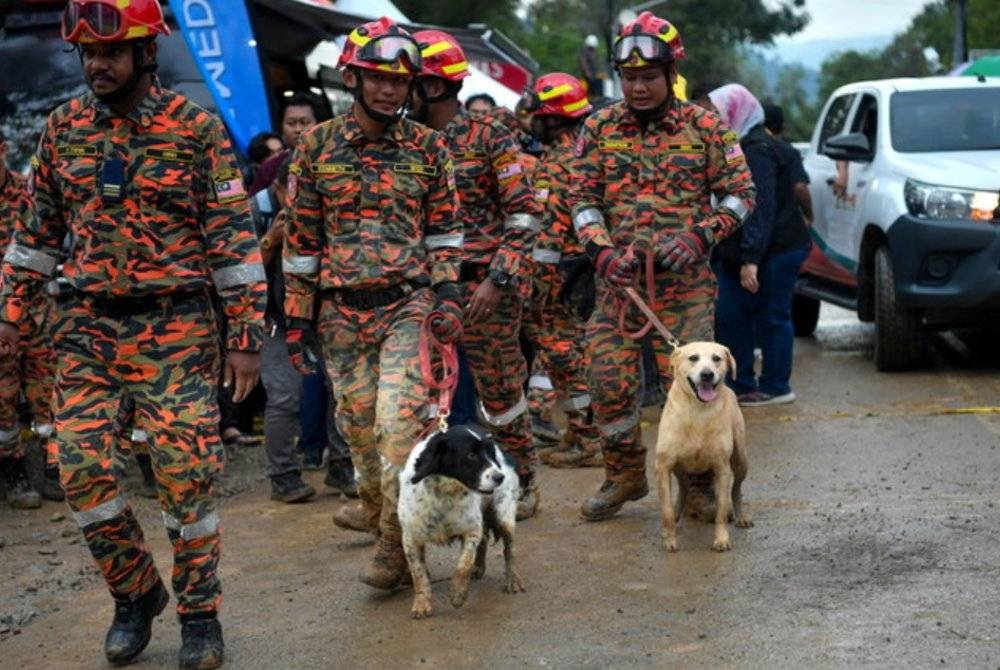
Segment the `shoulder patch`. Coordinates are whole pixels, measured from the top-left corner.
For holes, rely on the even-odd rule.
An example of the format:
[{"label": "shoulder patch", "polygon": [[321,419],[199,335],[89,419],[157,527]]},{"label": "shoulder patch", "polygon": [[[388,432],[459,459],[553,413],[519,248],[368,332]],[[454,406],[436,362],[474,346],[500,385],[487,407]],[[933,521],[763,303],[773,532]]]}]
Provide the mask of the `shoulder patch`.
[{"label": "shoulder patch", "polygon": [[296,175],[302,175],[302,167],[297,163],[291,163],[289,166],[289,172]]},{"label": "shoulder patch", "polygon": [[247,194],[243,186],[243,182],[242,177],[238,171],[234,169],[223,169],[212,173],[212,179],[216,196],[217,202],[221,204],[226,204],[242,200],[246,198]]},{"label": "shoulder patch", "polygon": [[739,142],[728,145],[725,149],[725,157],[728,162],[733,162],[739,159],[744,155]]},{"label": "shoulder patch", "polygon": [[723,142],[727,144],[738,143],[739,139],[737,133],[732,130],[728,130],[723,133],[722,138]]}]

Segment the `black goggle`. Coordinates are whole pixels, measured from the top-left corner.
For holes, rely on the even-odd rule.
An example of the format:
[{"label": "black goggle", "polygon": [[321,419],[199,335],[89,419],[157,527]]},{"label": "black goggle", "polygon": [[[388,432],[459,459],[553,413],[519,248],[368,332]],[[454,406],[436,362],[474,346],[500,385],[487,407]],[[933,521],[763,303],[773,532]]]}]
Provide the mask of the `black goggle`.
[{"label": "black goggle", "polygon": [[673,55],[669,45],[664,41],[654,36],[646,34],[635,34],[624,36],[614,43],[612,57],[615,64],[622,65],[632,60],[634,53],[643,61],[649,62],[673,60]]},{"label": "black goggle", "polygon": [[422,57],[420,48],[416,41],[405,35],[386,35],[372,39],[358,50],[358,58],[365,61],[388,64],[394,63],[405,58],[409,63],[411,67],[418,71],[422,68]]},{"label": "black goggle", "polygon": [[122,37],[125,32],[125,24],[121,12],[117,8],[101,3],[91,3],[79,4],[70,2],[63,13],[61,26],[62,38],[66,41],[72,41],[78,39],[83,31],[87,30],[97,37],[105,39],[114,39]]}]

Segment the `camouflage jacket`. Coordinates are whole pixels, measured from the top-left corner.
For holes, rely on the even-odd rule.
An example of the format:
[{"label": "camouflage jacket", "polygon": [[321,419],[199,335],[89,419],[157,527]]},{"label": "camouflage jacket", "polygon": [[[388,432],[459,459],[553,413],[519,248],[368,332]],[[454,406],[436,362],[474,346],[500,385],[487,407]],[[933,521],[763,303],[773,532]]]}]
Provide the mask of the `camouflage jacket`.
[{"label": "camouflage jacket", "polygon": [[127,116],[119,116],[89,93],[65,103],[49,116],[29,178],[29,191],[35,191],[36,218],[15,231],[15,238],[4,258],[4,274],[11,278],[1,293],[0,320],[16,322],[31,296],[54,271],[67,233],[71,241],[62,273],[75,290],[105,299],[160,295],[213,288],[220,298],[229,323],[227,349],[257,351],[262,343],[262,319],[266,296],[265,276],[242,181],[227,133],[219,118],[155,82],[146,97]]},{"label": "camouflage jacket", "polygon": [[[624,248],[635,241],[637,250],[658,247],[664,236],[697,228],[705,239],[718,242],[740,227],[754,207],[755,189],[736,134],[727,128],[717,115],[692,104],[675,100],[662,120],[640,123],[622,101],[589,116],[576,143],[568,199],[577,236],[585,246]],[[715,195],[719,205],[713,207],[711,196]]]},{"label": "camouflage jacket", "polygon": [[528,274],[531,270],[522,268],[524,259],[530,255],[538,229],[539,206],[533,199],[525,165],[521,158],[520,148],[512,134],[498,121],[487,115],[470,115],[462,109],[441,131],[447,138],[455,166],[455,175],[459,198],[459,219],[464,227],[464,247],[463,260],[484,265],[511,275]]},{"label": "camouflage jacket", "polygon": [[532,182],[536,200],[543,208],[540,229],[532,256],[538,267],[536,278],[545,285],[550,286],[558,280],[558,266],[564,256],[582,254],[584,250],[574,232],[568,201],[570,188],[570,165],[574,157],[574,135],[565,132],[542,156],[532,174]]},{"label": "camouflage jacket", "polygon": [[458,280],[458,264],[463,242],[461,222],[455,217],[457,202],[452,162],[442,135],[406,119],[393,123],[381,138],[368,140],[351,111],[318,125],[303,134],[292,158],[288,186],[288,204],[282,262],[286,287],[285,314],[290,317],[312,319],[316,290],[391,287],[407,281],[430,280],[432,284]]},{"label": "camouflage jacket", "polygon": [[6,170],[6,181],[0,185],[0,257],[2,257],[11,242],[15,227],[19,224],[25,226],[31,214],[31,202],[25,188],[24,178],[10,170]]}]

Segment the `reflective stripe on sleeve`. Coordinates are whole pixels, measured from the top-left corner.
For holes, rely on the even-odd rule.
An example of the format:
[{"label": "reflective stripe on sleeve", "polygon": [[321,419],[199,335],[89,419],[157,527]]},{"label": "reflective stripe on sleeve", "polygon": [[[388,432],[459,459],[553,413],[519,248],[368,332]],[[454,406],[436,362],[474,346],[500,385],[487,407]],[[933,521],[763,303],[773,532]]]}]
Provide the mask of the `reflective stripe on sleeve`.
[{"label": "reflective stripe on sleeve", "polygon": [[591,206],[577,211],[573,216],[573,221],[574,229],[577,233],[587,226],[595,223],[603,225],[605,221],[602,213],[595,207]]},{"label": "reflective stripe on sleeve", "polygon": [[537,262],[547,264],[559,264],[562,255],[560,251],[536,248],[532,252],[532,258]]},{"label": "reflective stripe on sleeve", "polygon": [[425,248],[429,250],[448,247],[462,249],[464,244],[464,234],[459,233],[450,234],[430,235],[425,237],[424,242]]},{"label": "reflective stripe on sleeve", "polygon": [[291,256],[282,259],[282,268],[285,273],[294,274],[311,275],[319,272],[320,260],[318,256]]},{"label": "reflective stripe on sleeve", "polygon": [[126,508],[126,501],[122,496],[117,496],[95,507],[85,510],[73,511],[74,517],[79,527],[83,528],[91,525],[97,523],[110,520],[122,514]]},{"label": "reflective stripe on sleeve", "polygon": [[35,271],[46,276],[50,276],[53,274],[57,264],[57,259],[44,252],[32,249],[14,243],[9,245],[3,258],[4,262],[8,263],[16,267],[21,267]]},{"label": "reflective stripe on sleeve", "polygon": [[727,209],[733,213],[741,223],[745,222],[749,215],[750,211],[748,207],[742,199],[732,195],[727,195],[719,204],[719,208]]},{"label": "reflective stripe on sleeve", "polygon": [[162,513],[164,524],[170,530],[178,531],[182,540],[189,541],[212,535],[218,532],[220,521],[217,512],[212,512],[200,520],[190,524],[183,524],[176,518],[164,511]]},{"label": "reflective stripe on sleeve", "polygon": [[528,410],[528,406],[526,398],[522,395],[520,399],[514,406],[500,414],[496,415],[489,414],[484,406],[480,402],[480,408],[485,419],[489,424],[495,427],[501,427],[509,424]]},{"label": "reflective stripe on sleeve", "polygon": [[547,375],[540,374],[530,375],[528,386],[530,388],[542,390],[553,390],[553,386],[551,380]]},{"label": "reflective stripe on sleeve", "polygon": [[530,214],[522,213],[518,213],[510,216],[505,221],[504,226],[506,230],[525,230],[538,231],[540,227],[538,219]]},{"label": "reflective stripe on sleeve", "polygon": [[266,281],[266,276],[262,263],[248,263],[229,266],[212,272],[212,280],[217,290],[223,290],[237,286],[248,285]]},{"label": "reflective stripe on sleeve", "polygon": [[591,398],[589,393],[569,398],[563,402],[563,409],[579,411],[586,409],[591,406]]}]

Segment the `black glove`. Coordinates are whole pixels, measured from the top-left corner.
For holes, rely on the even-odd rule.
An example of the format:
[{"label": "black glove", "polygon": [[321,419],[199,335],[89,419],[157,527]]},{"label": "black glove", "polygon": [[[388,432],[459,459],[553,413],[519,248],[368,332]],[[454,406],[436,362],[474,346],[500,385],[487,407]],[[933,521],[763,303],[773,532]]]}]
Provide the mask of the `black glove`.
[{"label": "black glove", "polygon": [[292,364],[300,374],[307,375],[320,370],[319,340],[311,322],[305,319],[297,318],[289,318],[286,334],[286,344]]}]

